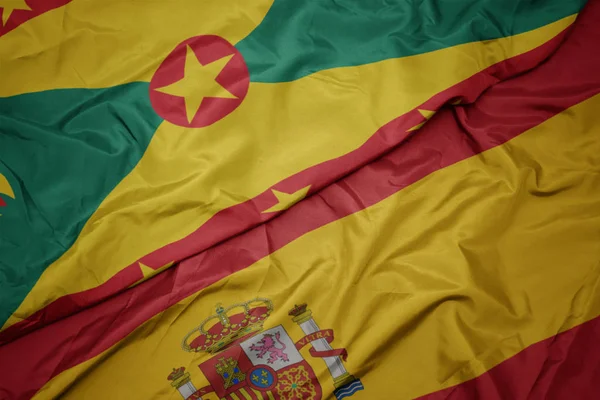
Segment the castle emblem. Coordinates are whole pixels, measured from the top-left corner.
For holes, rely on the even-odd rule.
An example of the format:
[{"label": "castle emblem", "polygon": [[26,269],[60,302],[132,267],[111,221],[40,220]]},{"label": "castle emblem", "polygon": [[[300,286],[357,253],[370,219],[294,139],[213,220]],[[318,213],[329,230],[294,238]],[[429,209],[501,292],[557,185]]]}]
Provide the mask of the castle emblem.
[{"label": "castle emblem", "polygon": [[312,311],[304,304],[295,306],[289,313],[292,321],[299,325],[306,336],[294,342],[282,324],[264,331],[263,325],[273,311],[273,304],[269,299],[256,298],[247,302],[224,307],[218,304],[214,315],[207,318],[183,338],[182,347],[184,351],[207,353],[213,357],[198,365],[209,384],[198,389],[192,384],[190,374],[182,367],[173,370],[167,378],[185,400],[202,400],[202,396],[213,393],[222,400],[241,399],[296,400],[322,400],[323,390],[312,367],[299,351],[310,345],[309,352],[311,357],[322,359],[331,375],[335,389],[334,395],[339,400],[349,397],[364,388],[360,380],[351,375],[344,366],[347,355],[346,349],[335,349],[331,345],[335,337],[331,329],[321,330],[312,317]]},{"label": "castle emblem", "polygon": [[220,363],[215,366],[217,371],[222,377],[224,381],[224,388],[228,388],[235,385],[244,380],[246,375],[238,368],[238,362],[231,357],[227,358],[228,359],[222,358],[219,359]]}]

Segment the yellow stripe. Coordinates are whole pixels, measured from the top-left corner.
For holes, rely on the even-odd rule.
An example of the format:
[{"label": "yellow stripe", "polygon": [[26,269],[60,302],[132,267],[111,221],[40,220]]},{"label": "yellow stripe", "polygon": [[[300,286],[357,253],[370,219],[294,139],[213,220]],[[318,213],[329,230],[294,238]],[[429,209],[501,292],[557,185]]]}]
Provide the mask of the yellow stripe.
[{"label": "yellow stripe", "polygon": [[[214,312],[214,303],[228,305],[258,296],[272,299],[275,309],[264,328],[282,324],[294,341],[304,335],[286,313],[296,304],[307,302],[320,329],[335,329],[334,347],[348,347],[347,370],[362,379],[367,398],[412,398],[473,378],[530,345],[599,315],[600,295],[594,288],[600,277],[598,265],[600,217],[600,179],[596,161],[600,152],[597,122],[599,95],[557,116],[508,143],[437,172],[364,211],[352,215],[307,234],[250,267],[181,302],[137,329],[104,359],[62,373],[45,387],[50,395],[55,382],[73,382],[64,398],[154,398],[168,387],[164,372],[190,363],[190,353],[174,350],[188,331]],[[307,357],[324,387],[324,398],[332,389],[332,381],[322,360]],[[190,368],[192,381],[201,386],[205,380],[198,368]],[[193,364],[200,364],[211,356],[196,353]],[[108,385],[117,380],[130,383],[125,386]]]},{"label": "yellow stripe", "polygon": [[220,35],[232,43],[236,43],[250,33],[262,20],[274,0],[178,0],[175,8],[172,1],[107,0],[100,1],[75,0],[67,5],[39,16],[5,35],[0,43],[0,58],[3,62],[0,78],[0,97],[10,96],[15,94],[61,88],[101,88],[136,81],[148,81],[165,56],[180,42],[193,36],[212,34]]},{"label": "yellow stripe", "polygon": [[84,227],[76,243],[58,260],[46,270],[18,309],[4,325],[9,326],[61,296],[95,287],[126,266],[154,250],[188,235],[218,211],[253,197],[285,178],[318,163],[340,156],[357,148],[380,127],[394,118],[414,108],[435,94],[497,62],[536,47],[564,29],[575,17],[570,17],[540,29],[513,37],[467,44],[417,56],[388,60],[367,65],[322,71],[294,82],[278,84],[252,83],[246,99],[234,113],[210,127],[199,129],[184,129],[165,122],[160,126],[144,156],[137,166],[104,201]]},{"label": "yellow stripe", "polygon": [[273,393],[271,391],[267,391],[269,392],[266,392],[269,400],[275,400]]},{"label": "yellow stripe", "polygon": [[247,389],[243,388],[238,391],[243,395],[246,400],[253,400],[252,398],[246,390]]},{"label": "yellow stripe", "polygon": [[241,400],[237,395],[236,393],[232,393],[228,396],[230,396],[232,400]]},{"label": "yellow stripe", "polygon": [[[257,398],[259,400],[264,400],[264,398],[263,393],[255,389],[251,389]],[[272,398],[272,395],[270,391],[269,393]]]}]

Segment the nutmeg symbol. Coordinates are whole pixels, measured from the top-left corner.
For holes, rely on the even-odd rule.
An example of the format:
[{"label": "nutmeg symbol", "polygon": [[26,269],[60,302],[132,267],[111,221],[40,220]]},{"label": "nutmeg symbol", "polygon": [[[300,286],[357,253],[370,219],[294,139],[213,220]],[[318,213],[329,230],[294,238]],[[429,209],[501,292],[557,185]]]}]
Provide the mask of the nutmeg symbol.
[{"label": "nutmeg symbol", "polygon": [[5,206],[7,205],[1,195],[4,195],[14,199],[15,197],[13,190],[5,176],[0,173],[0,207]]}]

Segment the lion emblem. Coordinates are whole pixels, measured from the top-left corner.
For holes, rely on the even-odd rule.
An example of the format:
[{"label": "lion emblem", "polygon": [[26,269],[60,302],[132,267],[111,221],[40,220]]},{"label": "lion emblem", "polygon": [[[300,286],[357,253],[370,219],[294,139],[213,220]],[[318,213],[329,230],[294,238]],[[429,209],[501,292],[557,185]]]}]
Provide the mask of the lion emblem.
[{"label": "lion emblem", "polygon": [[256,343],[250,346],[250,350],[257,352],[256,356],[262,359],[265,354],[269,353],[269,357],[267,361],[268,365],[278,360],[281,360],[285,362],[289,361],[289,356],[283,351],[286,349],[286,345],[280,339],[280,333],[279,331],[274,334],[264,334],[262,339]]}]

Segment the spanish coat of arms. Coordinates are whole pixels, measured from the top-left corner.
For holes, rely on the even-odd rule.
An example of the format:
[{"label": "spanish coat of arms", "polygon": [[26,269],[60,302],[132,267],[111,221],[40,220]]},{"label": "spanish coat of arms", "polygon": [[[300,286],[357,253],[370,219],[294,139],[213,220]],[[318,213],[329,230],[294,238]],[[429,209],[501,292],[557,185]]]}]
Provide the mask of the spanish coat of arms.
[{"label": "spanish coat of arms", "polygon": [[331,346],[334,336],[332,329],[321,330],[312,317],[312,313],[305,304],[295,306],[289,313],[292,320],[300,326],[305,336],[294,342],[283,326],[279,325],[265,331],[262,326],[273,310],[272,301],[262,298],[256,298],[245,303],[232,305],[227,308],[217,305],[216,314],[209,317],[185,336],[182,343],[183,350],[191,352],[204,352],[214,356],[198,366],[210,384],[197,390],[184,367],[175,368],[167,378],[185,400],[202,400],[202,396],[213,392],[222,400],[319,400],[323,398],[322,388],[310,364],[304,359],[299,350],[310,345],[309,354],[324,361],[333,379],[335,389],[334,394],[338,400],[351,396],[358,391],[364,389],[361,381],[350,374],[343,364],[347,356],[346,349],[335,349]]}]

